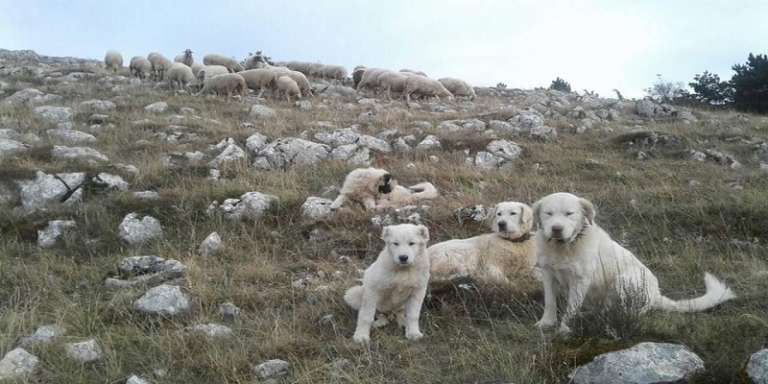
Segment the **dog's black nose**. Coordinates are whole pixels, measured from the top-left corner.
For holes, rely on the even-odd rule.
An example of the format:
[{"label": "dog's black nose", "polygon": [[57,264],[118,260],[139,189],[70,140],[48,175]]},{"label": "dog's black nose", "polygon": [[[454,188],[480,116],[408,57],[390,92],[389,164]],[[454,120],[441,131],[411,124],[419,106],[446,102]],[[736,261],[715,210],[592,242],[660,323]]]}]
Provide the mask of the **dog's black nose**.
[{"label": "dog's black nose", "polygon": [[551,229],[553,234],[558,235],[562,234],[563,230],[563,227],[558,225],[555,225],[551,227]]},{"label": "dog's black nose", "polygon": [[400,255],[398,258],[401,263],[406,263],[408,260],[408,256],[406,255]]},{"label": "dog's black nose", "polygon": [[500,221],[499,223],[498,221],[498,226],[499,230],[504,231],[507,229],[507,223],[504,221]]}]

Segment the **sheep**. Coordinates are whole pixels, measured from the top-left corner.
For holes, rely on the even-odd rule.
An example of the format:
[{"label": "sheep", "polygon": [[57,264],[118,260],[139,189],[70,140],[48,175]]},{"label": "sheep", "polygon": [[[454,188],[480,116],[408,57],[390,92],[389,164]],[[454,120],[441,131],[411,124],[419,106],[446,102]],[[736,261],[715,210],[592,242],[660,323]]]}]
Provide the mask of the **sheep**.
[{"label": "sheep", "polygon": [[366,70],[366,66],[359,65],[354,68],[354,69],[352,73],[353,85],[354,88],[358,88],[357,87],[361,80],[363,75]]},{"label": "sheep", "polygon": [[253,69],[268,67],[272,66],[268,61],[266,57],[262,55],[261,51],[257,51],[255,54],[251,54],[244,62],[244,70]]},{"label": "sheep", "polygon": [[358,91],[362,91],[364,89],[368,87],[377,87],[376,81],[378,76],[384,72],[389,71],[385,69],[375,68],[370,68],[365,70],[356,88]]},{"label": "sheep", "polygon": [[382,73],[377,77],[377,81],[378,85],[381,89],[386,91],[387,97],[391,99],[391,95],[392,91],[400,93],[404,92],[407,79],[411,76],[419,76],[417,75],[387,71]]},{"label": "sheep", "polygon": [[343,66],[337,65],[326,65],[321,68],[321,73],[322,77],[335,80],[342,81],[347,77],[347,70]]},{"label": "sheep", "polygon": [[277,94],[278,98],[280,93],[284,93],[287,101],[290,102],[291,100],[291,95],[296,95],[297,97],[301,97],[301,93],[298,84],[290,76],[286,75],[282,75],[277,78],[276,83]]},{"label": "sheep", "polygon": [[110,50],[106,52],[104,60],[106,69],[111,70],[116,73],[122,68],[123,63],[123,59],[122,55],[118,52],[114,50]]},{"label": "sheep", "polygon": [[304,74],[298,71],[291,70],[287,68],[275,67],[271,67],[272,70],[275,71],[281,75],[286,75],[292,78],[298,85],[302,96],[313,96],[312,88],[310,83]]},{"label": "sheep", "polygon": [[425,72],[408,69],[400,69],[399,72],[406,73],[408,73],[424,77],[428,77]]},{"label": "sheep", "polygon": [[244,70],[243,66],[235,60],[231,58],[226,57],[222,55],[214,54],[209,54],[204,56],[203,63],[206,65],[220,65],[226,67],[230,73],[240,72]]},{"label": "sheep", "polygon": [[258,92],[257,97],[261,97],[263,93],[264,89],[273,87],[277,79],[280,72],[271,68],[260,68],[256,69],[252,69],[237,73],[245,79],[248,88],[252,89],[257,92]]},{"label": "sheep", "polygon": [[175,57],[174,62],[181,63],[182,63],[190,67],[194,64],[194,60],[192,54],[193,53],[191,49],[186,49],[182,54],[178,55]]},{"label": "sheep", "polygon": [[206,80],[210,78],[218,75],[230,73],[226,67],[219,65],[205,65],[200,69],[199,69],[196,77],[201,84]]},{"label": "sheep", "polygon": [[452,101],[453,95],[437,80],[419,76],[408,76],[406,81],[404,95],[406,99],[406,104],[410,104],[410,96],[415,93],[416,94],[423,97],[428,97],[433,96],[439,99],[442,95]]},{"label": "sheep", "polygon": [[471,100],[474,100],[476,98],[476,94],[474,88],[464,81],[460,79],[452,78],[441,78],[437,80],[450,92],[457,97],[467,97]]},{"label": "sheep", "polygon": [[190,66],[190,67],[196,79],[198,78],[198,75],[201,70],[205,67],[203,64],[195,63]]},{"label": "sheep", "polygon": [[175,85],[178,85],[178,89],[185,88],[195,80],[194,75],[190,67],[183,63],[176,62],[172,64],[165,75],[168,82],[170,90],[176,89]]},{"label": "sheep", "polygon": [[165,73],[171,66],[171,62],[161,54],[156,52],[153,52],[148,55],[148,60],[151,64],[152,68],[152,76],[154,80],[158,81],[162,81]]},{"label": "sheep", "polygon": [[135,76],[143,80],[151,73],[152,69],[151,63],[145,58],[141,56],[136,56],[131,59],[129,66],[130,71],[132,76]]},{"label": "sheep", "polygon": [[309,72],[308,76],[318,77],[322,77],[322,74],[324,65],[319,63],[310,63],[306,66],[308,66],[308,72]]},{"label": "sheep", "polygon": [[208,78],[205,80],[203,88],[196,95],[202,95],[210,93],[215,93],[218,95],[222,95],[226,94],[228,100],[231,98],[233,94],[239,94],[241,97],[241,101],[244,101],[246,95],[247,89],[246,81],[241,75],[237,74],[227,73]]}]

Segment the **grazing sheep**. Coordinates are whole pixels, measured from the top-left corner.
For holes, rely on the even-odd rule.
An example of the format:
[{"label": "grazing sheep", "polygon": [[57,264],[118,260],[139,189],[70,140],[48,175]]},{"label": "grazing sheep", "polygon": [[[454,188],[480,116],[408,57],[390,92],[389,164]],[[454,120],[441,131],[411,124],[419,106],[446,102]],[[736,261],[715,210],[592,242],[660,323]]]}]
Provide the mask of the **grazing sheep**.
[{"label": "grazing sheep", "polygon": [[357,87],[361,80],[363,76],[363,75],[367,68],[364,66],[360,65],[355,67],[352,73],[353,85],[354,88],[358,88]]},{"label": "grazing sheep", "polygon": [[160,53],[153,52],[148,55],[148,59],[152,66],[152,78],[156,81],[162,81],[164,77],[165,72],[170,68],[171,62]]},{"label": "grazing sheep", "polygon": [[291,70],[287,68],[275,67],[271,67],[272,70],[275,71],[281,75],[286,75],[292,78],[298,85],[302,96],[313,96],[312,88],[310,83],[304,74],[298,71]]},{"label": "grazing sheep", "polygon": [[337,65],[325,65],[321,67],[320,71],[323,78],[331,79],[339,81],[343,81],[347,76],[347,70],[343,66]]},{"label": "grazing sheep", "polygon": [[216,54],[209,54],[204,56],[203,63],[206,65],[220,65],[226,67],[230,73],[240,72],[244,70],[243,66],[235,60],[231,58]]},{"label": "grazing sheep", "polygon": [[215,76],[230,73],[226,67],[219,65],[204,65],[198,72],[196,77],[200,83],[204,83],[204,81]]},{"label": "grazing sheep", "polygon": [[174,62],[181,63],[182,63],[190,67],[194,64],[194,60],[192,54],[193,53],[191,49],[186,49],[182,54],[178,55],[175,57]]},{"label": "grazing sheep", "polygon": [[370,87],[375,88],[377,85],[376,81],[379,75],[385,72],[390,71],[386,69],[376,68],[370,68],[366,69],[362,75],[361,79],[356,88],[359,92],[366,88]]},{"label": "grazing sheep", "polygon": [[195,78],[191,68],[183,63],[176,62],[172,64],[165,75],[168,82],[170,90],[176,89],[176,85],[178,85],[178,89],[186,88],[189,85],[195,80]]},{"label": "grazing sheep", "polygon": [[277,92],[277,97],[281,93],[285,94],[286,99],[289,103],[291,100],[291,95],[295,95],[298,99],[302,96],[298,84],[290,76],[286,75],[282,75],[275,81]]},{"label": "grazing sheep", "polygon": [[151,64],[145,57],[139,56],[135,56],[130,60],[129,68],[131,75],[139,78],[143,80],[152,72],[152,68]]},{"label": "grazing sheep", "polygon": [[[391,99],[391,95],[393,91],[399,93],[401,93],[405,91],[406,82],[409,76],[408,74],[388,71],[380,74],[377,79],[378,86],[383,90],[386,91],[387,97]],[[412,76],[418,76],[416,75],[409,75]]]},{"label": "grazing sheep", "polygon": [[208,78],[205,80],[203,88],[197,95],[202,95],[210,93],[214,93],[218,95],[226,95],[228,100],[231,98],[233,94],[239,94],[243,102],[247,91],[247,87],[245,79],[240,75],[227,73]]},{"label": "grazing sheep", "polygon": [[457,97],[467,97],[471,100],[475,100],[476,94],[473,87],[466,82],[460,79],[452,78],[441,78],[437,80],[450,92]]},{"label": "grazing sheep", "polygon": [[109,50],[106,54],[104,60],[106,69],[111,70],[116,73],[122,68],[123,63],[123,59],[122,55],[118,52],[113,50]]},{"label": "grazing sheep", "polygon": [[408,69],[400,69],[399,72],[406,73],[408,73],[424,77],[428,77],[425,72]]},{"label": "grazing sheep", "polygon": [[201,70],[205,67],[203,64],[195,63],[190,66],[190,67],[196,79],[198,78],[198,75]]},{"label": "grazing sheep", "polygon": [[404,95],[406,99],[406,103],[410,103],[410,96],[415,93],[417,95],[423,97],[437,97],[438,99],[442,96],[452,100],[453,96],[439,81],[432,79],[419,76],[408,76],[406,82]]},{"label": "grazing sheep", "polygon": [[257,51],[256,54],[251,55],[245,60],[244,65],[245,70],[269,67],[270,65],[262,54],[261,51]]},{"label": "grazing sheep", "polygon": [[252,69],[237,73],[245,79],[248,88],[258,92],[257,97],[261,97],[265,88],[273,88],[280,72],[270,68],[260,68],[256,69]]},{"label": "grazing sheep", "polygon": [[290,61],[286,63],[285,62],[285,66],[292,70],[297,71],[302,73],[306,76],[310,76],[310,68],[311,64],[309,63],[294,61]]}]

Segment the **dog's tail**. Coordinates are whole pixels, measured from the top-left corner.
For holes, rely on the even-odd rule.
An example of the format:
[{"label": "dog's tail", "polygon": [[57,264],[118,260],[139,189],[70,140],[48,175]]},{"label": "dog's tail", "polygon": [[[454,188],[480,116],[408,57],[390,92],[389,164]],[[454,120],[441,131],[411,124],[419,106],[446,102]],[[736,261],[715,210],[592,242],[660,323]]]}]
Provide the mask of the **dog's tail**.
[{"label": "dog's tail", "polygon": [[355,310],[359,310],[361,306],[363,293],[363,286],[355,286],[348,289],[344,295],[344,300],[349,306]]},{"label": "dog's tail", "polygon": [[705,310],[716,306],[726,301],[736,298],[735,293],[722,282],[709,273],[705,273],[704,277],[706,288],[706,292],[703,296],[693,299],[677,300],[673,300],[664,296],[661,297],[656,306],[661,309],[669,311],[680,312],[696,312]]},{"label": "dog's tail", "polygon": [[435,186],[431,183],[427,182],[423,182],[409,187],[412,192],[411,196],[414,200],[433,199],[438,197],[439,195],[438,191]]}]

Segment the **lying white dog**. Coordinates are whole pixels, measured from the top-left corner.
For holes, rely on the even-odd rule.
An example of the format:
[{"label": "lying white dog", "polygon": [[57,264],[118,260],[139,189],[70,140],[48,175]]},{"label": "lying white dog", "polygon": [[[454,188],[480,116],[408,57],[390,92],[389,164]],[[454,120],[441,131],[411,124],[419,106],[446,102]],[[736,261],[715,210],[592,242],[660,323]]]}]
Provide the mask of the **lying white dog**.
[{"label": "lying white dog", "polygon": [[427,249],[430,256],[432,282],[445,282],[461,277],[471,277],[479,281],[497,284],[514,285],[519,278],[532,277],[536,259],[535,241],[531,237],[532,221],[532,209],[525,204],[517,202],[501,202],[488,214],[492,233],[464,239],[456,239],[434,244]]},{"label": "lying white dog", "polygon": [[541,268],[545,295],[544,313],[537,325],[541,328],[554,327],[557,321],[557,296],[562,293],[567,297],[567,308],[561,319],[559,333],[570,333],[568,322],[579,310],[585,299],[590,296],[616,298],[621,304],[628,294],[641,296],[646,301],[640,312],[655,309],[682,312],[702,311],[734,298],[735,294],[721,282],[709,273],[705,274],[706,294],[698,298],[676,301],[662,295],[657,279],[651,271],[630,252],[611,239],[609,235],[594,222],[595,210],[592,203],[587,200],[568,193],[556,193],[544,197],[533,205],[534,217],[539,229],[536,237],[538,252],[537,266]]},{"label": "lying white dog", "polygon": [[353,338],[357,343],[366,343],[370,341],[370,331],[377,311],[384,313],[395,313],[405,324],[407,340],[417,340],[424,337],[419,328],[419,318],[429,279],[429,259],[426,253],[426,248],[429,238],[429,230],[423,225],[401,224],[384,227],[382,237],[386,244],[376,261],[365,271],[361,286],[352,287],[345,292],[344,299],[349,306],[358,311],[357,326]]},{"label": "lying white dog", "polygon": [[347,175],[338,196],[331,205],[331,210],[337,210],[349,202],[355,202],[361,204],[367,210],[390,208],[397,208],[413,204],[419,200],[436,198],[438,194],[436,188],[430,183],[421,183],[408,188],[399,185],[389,172],[383,169],[371,168],[360,168],[352,171]]}]

